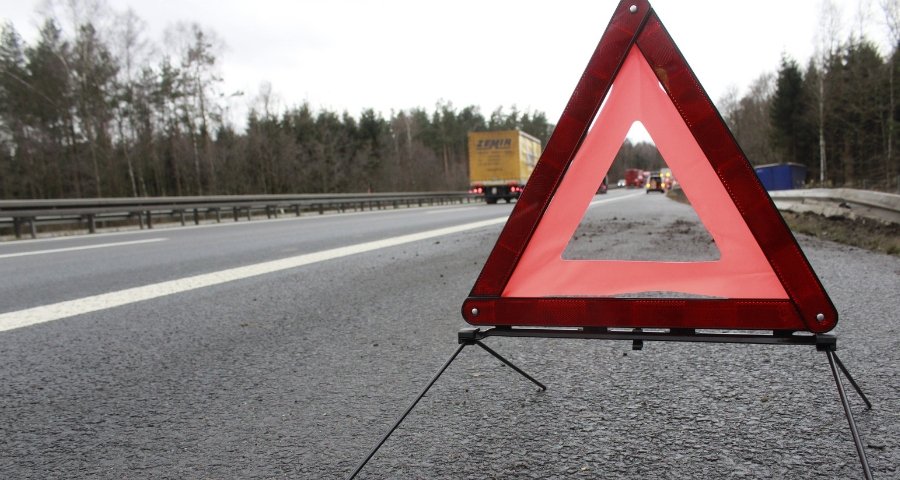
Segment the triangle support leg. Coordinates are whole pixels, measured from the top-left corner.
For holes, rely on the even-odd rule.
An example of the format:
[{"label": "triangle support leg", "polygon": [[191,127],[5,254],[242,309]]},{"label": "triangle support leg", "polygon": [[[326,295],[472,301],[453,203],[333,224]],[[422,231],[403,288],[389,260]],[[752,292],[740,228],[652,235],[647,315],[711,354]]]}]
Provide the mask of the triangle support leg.
[{"label": "triangle support leg", "polygon": [[513,369],[518,373],[539,387],[542,391],[546,391],[546,386],[541,383],[512,363],[485,345],[480,341],[476,340],[474,343],[505,364]]},{"label": "triangle support leg", "polygon": [[871,403],[860,387],[856,382],[851,375],[848,370],[841,361],[835,352],[831,352],[837,365],[854,388],[860,397],[865,403],[867,407],[870,411],[872,407]]},{"label": "triangle support leg", "polygon": [[392,426],[351,474],[347,478],[347,480],[353,480],[390,436],[399,426],[449,366],[457,357],[466,346],[473,345],[477,345],[499,360],[536,385],[542,390],[546,390],[546,386],[541,383],[481,342],[480,332],[478,328],[464,328],[459,332],[458,339],[459,347],[443,365],[426,386],[405,411],[395,422]]},{"label": "triangle support leg", "polygon": [[413,409],[459,354],[469,343],[461,343],[457,349],[434,376],[427,385],[406,410],[396,421],[386,434],[381,439],[378,443],[352,473],[346,480],[352,480],[364,467]]},{"label": "triangle support leg", "polygon": [[[865,453],[864,447],[860,438],[846,394],[836,364],[840,364],[834,352],[828,348],[825,351],[837,388],[838,392],[851,432],[863,470],[865,480],[872,480],[873,478]],[[865,399],[855,382],[851,379],[858,392]],[[841,369],[846,374],[846,370],[841,364]],[[848,374],[848,379],[852,378]],[[868,401],[865,402],[869,405]]]}]

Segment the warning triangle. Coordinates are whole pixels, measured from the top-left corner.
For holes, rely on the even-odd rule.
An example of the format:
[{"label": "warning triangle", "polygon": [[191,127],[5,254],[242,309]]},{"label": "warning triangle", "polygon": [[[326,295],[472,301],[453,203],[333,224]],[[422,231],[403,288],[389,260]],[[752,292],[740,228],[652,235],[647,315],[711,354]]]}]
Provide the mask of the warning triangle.
[{"label": "warning triangle", "polygon": [[[825,332],[835,327],[838,314],[821,284],[743,153],[647,1],[621,1],[577,86],[549,142],[461,311],[467,322],[477,325],[739,329]],[[645,262],[610,260],[563,260],[562,255],[633,122],[640,121],[647,129],[720,251],[719,260],[698,262]],[[623,298],[619,295],[644,292],[677,292],[706,298]]]}]

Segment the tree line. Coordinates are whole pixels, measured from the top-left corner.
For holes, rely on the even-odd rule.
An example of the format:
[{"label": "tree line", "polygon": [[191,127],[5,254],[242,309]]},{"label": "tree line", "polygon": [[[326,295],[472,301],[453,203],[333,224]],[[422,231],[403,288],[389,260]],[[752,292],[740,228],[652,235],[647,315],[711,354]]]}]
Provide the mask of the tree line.
[{"label": "tree line", "polygon": [[68,33],[54,16],[46,18],[34,44],[27,44],[11,23],[4,25],[0,34],[0,199],[239,194],[319,193],[385,191],[461,190],[468,187],[467,131],[520,128],[546,142],[553,128],[543,113],[502,107],[484,115],[476,105],[459,108],[441,101],[432,109],[414,108],[392,112],[388,117],[368,108],[356,116],[300,105],[277,111],[270,86],[263,84],[243,127],[238,129],[226,119],[232,95],[222,93],[222,78],[218,75],[220,43],[214,33],[196,24],[180,24],[166,32],[166,53],[153,57],[143,33],[143,23],[131,12],[124,12],[106,30],[74,14]]},{"label": "tree line", "polygon": [[[167,30],[163,47],[147,40],[143,21],[132,12],[111,12],[102,2],[68,0],[68,15],[46,14],[36,40],[27,44],[10,22],[0,30],[0,199],[43,198],[457,190],[468,187],[467,131],[519,128],[546,143],[554,127],[542,112],[506,107],[483,114],[478,106],[455,107],[451,102],[438,102],[432,109],[412,108],[383,114],[367,108],[357,115],[312,108],[308,103],[277,109],[271,87],[265,83],[252,100],[252,107],[239,129],[229,121],[229,108],[243,92],[224,92],[220,73],[222,44],[215,33],[194,23],[177,24]],[[886,58],[861,34],[838,43],[833,36],[804,67],[785,55],[776,74],[762,74],[743,96],[733,91],[719,102],[721,113],[752,163],[796,162],[807,166],[813,184],[900,190],[900,170],[897,158],[897,85],[896,46]],[[663,163],[652,144],[625,142],[609,175],[614,183],[628,167],[655,169]],[[894,35],[893,45],[900,45],[900,35]]]},{"label": "tree line", "polygon": [[[891,29],[893,48],[885,58],[874,43],[858,32],[841,41],[836,40],[833,32],[825,32],[828,41],[818,47],[818,53],[806,61],[805,66],[789,56],[783,56],[776,74],[763,74],[754,81],[746,95],[738,96],[734,91],[721,100],[720,111],[750,161],[755,165],[786,162],[798,163],[807,167],[809,184],[819,186],[842,186],[900,192],[900,167],[897,154],[900,86],[900,77],[896,60],[900,37],[900,29]],[[900,26],[896,21],[888,23]]]}]

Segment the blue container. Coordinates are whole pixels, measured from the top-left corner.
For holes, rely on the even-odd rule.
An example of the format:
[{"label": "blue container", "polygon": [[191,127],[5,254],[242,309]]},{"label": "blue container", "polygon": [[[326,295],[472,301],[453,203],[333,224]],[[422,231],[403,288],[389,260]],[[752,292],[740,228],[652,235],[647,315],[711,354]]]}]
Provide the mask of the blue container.
[{"label": "blue container", "polygon": [[807,171],[805,166],[797,163],[781,163],[779,164],[773,164],[757,166],[755,168],[756,173],[764,187],[768,191],[797,189],[802,188],[805,182]]}]

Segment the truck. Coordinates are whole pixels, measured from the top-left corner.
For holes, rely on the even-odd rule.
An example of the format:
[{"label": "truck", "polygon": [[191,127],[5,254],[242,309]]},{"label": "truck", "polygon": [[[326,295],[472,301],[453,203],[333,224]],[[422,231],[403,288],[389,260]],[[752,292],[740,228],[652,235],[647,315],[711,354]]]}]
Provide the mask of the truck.
[{"label": "truck", "polygon": [[487,204],[496,204],[501,198],[508,203],[514,199],[518,199],[541,154],[542,145],[539,139],[519,130],[504,130],[502,131],[474,131],[468,133],[470,192],[481,195]]},{"label": "truck", "polygon": [[625,170],[625,188],[641,188],[644,186],[644,182],[646,178],[645,172],[643,170],[635,168],[629,168]]}]

